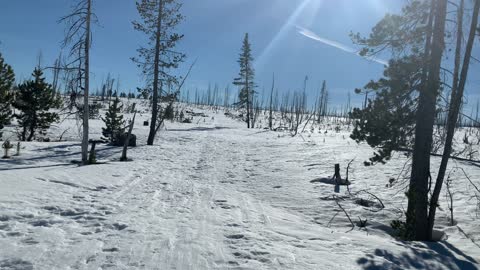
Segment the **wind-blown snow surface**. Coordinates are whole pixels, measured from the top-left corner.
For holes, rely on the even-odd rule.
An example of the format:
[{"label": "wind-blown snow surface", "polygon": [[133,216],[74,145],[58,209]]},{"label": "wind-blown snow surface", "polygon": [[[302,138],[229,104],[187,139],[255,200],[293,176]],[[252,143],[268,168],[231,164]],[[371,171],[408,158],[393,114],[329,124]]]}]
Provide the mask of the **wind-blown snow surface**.
[{"label": "wind-blown snow surface", "polygon": [[[246,129],[243,124],[224,116],[222,112],[209,112],[209,117],[195,119],[193,124],[167,123],[167,130],[162,130],[154,146],[144,146],[148,127],[141,126],[147,115],[139,117],[134,133],[138,135],[141,146],[129,150],[130,162],[117,162],[121,149],[108,146],[99,146],[98,159],[109,162],[100,165],[76,166],[69,161],[79,158],[79,142],[43,143],[25,143],[20,157],[0,161],[0,269],[479,269],[480,253],[480,229],[472,190],[460,172],[451,176],[455,178],[455,216],[459,226],[449,227],[447,205],[442,200],[437,222],[439,230],[446,232],[448,239],[437,243],[409,243],[396,240],[389,235],[389,221],[400,218],[406,202],[401,183],[387,189],[388,178],[399,176],[406,159],[400,155],[386,165],[365,168],[362,164],[373,152],[368,146],[356,144],[348,138],[348,132],[304,134],[293,138],[283,133]],[[352,192],[367,189],[382,200],[386,208],[376,214],[347,198],[343,186],[338,196],[346,199],[338,201],[354,220],[368,219],[367,229],[350,229],[350,223],[332,199],[335,186],[310,180],[331,176],[334,163],[341,163],[343,175],[346,165],[353,157],[350,174]],[[480,168],[458,162],[475,181],[480,175]],[[94,135],[100,133],[101,121],[92,121]]]}]

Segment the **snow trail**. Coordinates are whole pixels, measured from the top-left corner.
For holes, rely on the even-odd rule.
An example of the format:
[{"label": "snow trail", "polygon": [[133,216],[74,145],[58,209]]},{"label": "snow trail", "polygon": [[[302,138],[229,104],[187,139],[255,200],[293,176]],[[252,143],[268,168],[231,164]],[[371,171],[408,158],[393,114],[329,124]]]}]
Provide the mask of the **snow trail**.
[{"label": "snow trail", "polygon": [[[480,255],[478,247],[463,238],[452,229],[452,243],[460,243],[462,249],[452,249],[447,242],[434,245],[420,244],[410,246],[395,240],[384,232],[386,223],[398,216],[397,208],[392,206],[402,200],[403,196],[385,188],[388,177],[401,167],[401,161],[392,163],[384,167],[383,177],[372,178],[372,173],[364,170],[352,171],[352,179],[358,181],[352,188],[359,190],[367,186],[377,192],[388,207],[383,212],[374,215],[350,201],[342,202],[355,219],[359,216],[367,217],[371,225],[370,232],[356,229],[348,233],[349,223],[340,213],[328,227],[329,220],[338,212],[333,201],[328,199],[333,193],[333,185],[309,182],[321,176],[329,176],[334,163],[344,163],[355,156],[359,157],[359,164],[368,155],[366,147],[352,144],[335,134],[313,139],[282,137],[275,133],[243,129],[243,125],[216,113],[214,119],[198,126],[180,126],[162,132],[155,146],[141,146],[128,151],[133,161],[124,163],[112,161],[106,164],[84,167],[70,166],[60,167],[51,161],[27,166],[54,166],[46,168],[32,168],[21,170],[21,180],[17,169],[0,171],[0,269],[266,269],[412,269],[419,266],[425,269],[477,269],[475,258]],[[52,143],[53,152],[76,151],[78,146]],[[19,164],[7,164],[6,169],[14,169],[26,165],[19,160]],[[99,147],[101,152],[110,153],[111,149]],[[66,162],[60,156],[55,162]],[[49,153],[46,149],[38,158]],[[423,257],[418,263],[413,258]],[[32,143],[32,150],[39,147]],[[147,132],[141,128],[136,132]]]}]

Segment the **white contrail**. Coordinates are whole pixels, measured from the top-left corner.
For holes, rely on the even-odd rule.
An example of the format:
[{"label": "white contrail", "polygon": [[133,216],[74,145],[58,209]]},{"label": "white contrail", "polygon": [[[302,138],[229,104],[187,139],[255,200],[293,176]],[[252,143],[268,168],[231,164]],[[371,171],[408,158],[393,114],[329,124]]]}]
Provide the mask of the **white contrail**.
[{"label": "white contrail", "polygon": [[338,42],[323,38],[319,36],[313,32],[305,28],[298,26],[297,27],[298,33],[306,37],[311,39],[341,50],[346,52],[351,53],[366,59],[369,60],[376,62],[383,65],[388,66],[388,61],[387,61],[373,57],[365,57],[360,55],[358,51],[352,48]]}]

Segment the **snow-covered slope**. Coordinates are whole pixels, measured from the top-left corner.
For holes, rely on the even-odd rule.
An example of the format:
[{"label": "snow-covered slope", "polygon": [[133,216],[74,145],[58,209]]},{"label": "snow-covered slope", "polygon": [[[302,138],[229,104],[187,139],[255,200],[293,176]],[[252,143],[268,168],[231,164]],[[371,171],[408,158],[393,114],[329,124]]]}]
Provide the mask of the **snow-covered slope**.
[{"label": "snow-covered slope", "polygon": [[[389,235],[389,221],[400,218],[406,203],[401,179],[392,187],[386,187],[390,178],[397,178],[407,159],[400,155],[386,165],[365,168],[362,164],[373,152],[368,146],[356,144],[348,138],[348,132],[325,132],[293,137],[284,134],[256,129],[247,130],[243,124],[226,117],[222,112],[207,112],[208,116],[196,118],[192,124],[167,123],[154,146],[144,146],[148,128],[141,125],[149,117],[146,113],[138,118],[134,132],[139,138],[140,146],[129,150],[130,162],[118,162],[121,149],[108,146],[99,146],[97,155],[105,164],[78,167],[69,161],[79,159],[79,142],[24,143],[21,156],[0,161],[0,269],[327,269],[480,269],[480,229],[473,192],[460,170],[452,174],[454,181],[455,216],[459,226],[448,227],[446,203],[442,200],[437,222],[439,230],[446,232],[447,239],[436,243],[408,243],[396,240]],[[348,197],[344,186],[335,194],[333,185],[312,180],[332,176],[334,163],[340,163],[344,175],[346,164],[354,158],[349,174],[352,194],[363,189],[376,195],[386,208],[376,213]],[[367,227],[351,229],[350,223],[333,199],[333,194],[354,221],[367,219]],[[452,162],[466,170],[472,179],[480,179],[480,169],[471,165]],[[94,120],[92,134],[100,134],[101,120]]]}]

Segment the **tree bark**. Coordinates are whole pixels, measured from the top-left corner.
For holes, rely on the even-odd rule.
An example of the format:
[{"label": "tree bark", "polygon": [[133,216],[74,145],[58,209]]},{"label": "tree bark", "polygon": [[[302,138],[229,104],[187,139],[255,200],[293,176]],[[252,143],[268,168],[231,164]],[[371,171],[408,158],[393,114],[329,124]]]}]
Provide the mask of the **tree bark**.
[{"label": "tree bark", "polygon": [[272,82],[272,86],[270,98],[269,115],[269,129],[272,130],[273,126],[273,95],[275,84],[275,74],[273,74]]},{"label": "tree bark", "polygon": [[32,119],[32,123],[30,123],[29,127],[29,131],[30,133],[27,139],[27,141],[32,141],[33,137],[34,139],[35,128],[37,124],[36,123],[37,116],[36,112],[33,112]]},{"label": "tree bark", "polygon": [[153,87],[152,110],[152,114],[150,126],[150,130],[147,142],[147,145],[153,145],[157,129],[156,129],[158,114],[158,99],[159,69],[160,53],[161,31],[162,24],[163,4],[163,0],[159,0],[158,15],[156,36],[155,52],[154,63],[154,72]]},{"label": "tree bark", "polygon": [[424,241],[431,239],[428,228],[428,186],[430,175],[430,155],[434,123],[436,111],[436,102],[440,87],[440,72],[442,57],[444,49],[444,42],[447,0],[438,0],[434,9],[434,22],[430,56],[425,59],[428,60],[428,74],[426,82],[420,92],[415,131],[415,138],[409,194],[409,207],[407,215],[407,224],[411,225],[413,240]]},{"label": "tree bark", "polygon": [[463,16],[464,0],[462,0],[460,4],[457,25],[458,25],[457,34],[457,46],[455,54],[455,59],[454,80],[452,88],[451,98],[447,122],[447,131],[446,140],[439,171],[430,203],[428,220],[429,230],[429,234],[430,240],[432,235],[437,205],[444,179],[449,159],[452,149],[452,144],[456,126],[460,110],[470,62],[478,19],[480,4],[480,0],[475,0],[469,36],[466,47],[461,73],[459,78],[460,63],[463,34],[462,26],[463,24]]},{"label": "tree bark", "polygon": [[96,162],[96,155],[95,150],[97,141],[92,141],[92,145],[90,151],[88,161],[89,164],[95,164]]},{"label": "tree bark", "polygon": [[87,165],[89,163],[88,156],[89,129],[89,56],[91,28],[91,0],[87,0],[86,26],[84,51],[85,55],[85,79],[84,92],[83,125],[82,150],[82,161],[83,165]]},{"label": "tree bark", "polygon": [[136,116],[136,112],[135,109],[136,103],[133,103],[132,107],[132,111],[134,111],[134,115],[131,123],[130,124],[126,139],[126,140],[123,147],[121,159],[119,160],[123,161],[127,161],[127,151],[130,140],[131,135],[134,125]]},{"label": "tree bark", "polygon": [[340,164],[335,164],[334,167],[334,178],[337,183],[339,183],[341,181],[340,168]]},{"label": "tree bark", "polygon": [[[431,0],[430,5],[430,12],[426,29],[426,38],[424,52],[424,57],[422,74],[421,79],[422,89],[424,89],[426,84],[428,73],[429,62],[432,38],[432,32],[435,10],[435,0]],[[414,238],[415,232],[415,197],[414,199],[415,191],[415,185],[413,175],[413,171],[412,169],[408,193],[407,194],[408,199],[408,203],[406,215],[406,230],[410,236],[408,236]],[[412,148],[412,154],[414,151]]]},{"label": "tree bark", "polygon": [[250,116],[251,118],[250,111],[250,97],[249,80],[248,81],[249,74],[248,70],[249,62],[247,58],[246,63],[246,85],[245,85],[247,96],[247,128],[250,128]]}]

